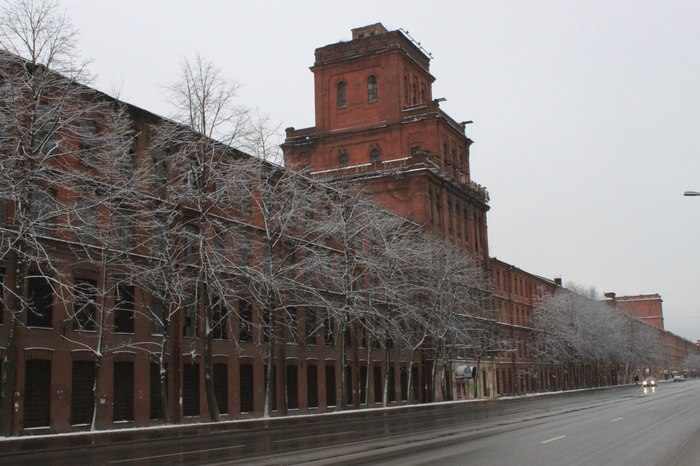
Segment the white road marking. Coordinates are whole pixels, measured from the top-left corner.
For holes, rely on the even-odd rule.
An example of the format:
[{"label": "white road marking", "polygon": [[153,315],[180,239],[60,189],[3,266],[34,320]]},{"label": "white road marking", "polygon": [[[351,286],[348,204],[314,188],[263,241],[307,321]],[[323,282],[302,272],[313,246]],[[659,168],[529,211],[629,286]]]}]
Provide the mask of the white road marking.
[{"label": "white road marking", "polygon": [[312,439],[333,436],[343,435],[353,433],[356,431],[345,431],[343,432],[332,433],[326,434],[317,435],[302,437],[298,437],[286,439],[272,440],[271,443],[289,442],[292,441]]},{"label": "white road marking", "polygon": [[557,437],[556,437],[540,442],[540,443],[544,445],[545,444],[561,439],[566,437],[566,435],[562,435]]},{"label": "white road marking", "polygon": [[619,417],[621,418],[618,418],[611,420],[611,423],[614,423],[624,419],[624,417]]},{"label": "white road marking", "polygon": [[202,453],[224,450],[237,449],[246,447],[248,445],[238,445],[234,446],[222,447],[217,448],[201,450],[175,453],[160,455],[146,457],[134,458],[123,460],[111,461],[110,464],[114,464],[134,462],[146,460],[188,455]]}]

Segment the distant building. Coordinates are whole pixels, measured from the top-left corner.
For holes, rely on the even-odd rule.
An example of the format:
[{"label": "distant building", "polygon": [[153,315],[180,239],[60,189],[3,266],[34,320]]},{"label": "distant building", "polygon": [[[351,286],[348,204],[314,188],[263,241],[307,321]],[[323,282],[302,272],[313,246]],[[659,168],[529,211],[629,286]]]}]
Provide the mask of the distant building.
[{"label": "distant building", "polygon": [[647,323],[664,331],[664,321],[662,305],[663,300],[659,294],[649,294],[646,295],[615,296],[614,300],[616,304],[617,309],[626,312]]}]

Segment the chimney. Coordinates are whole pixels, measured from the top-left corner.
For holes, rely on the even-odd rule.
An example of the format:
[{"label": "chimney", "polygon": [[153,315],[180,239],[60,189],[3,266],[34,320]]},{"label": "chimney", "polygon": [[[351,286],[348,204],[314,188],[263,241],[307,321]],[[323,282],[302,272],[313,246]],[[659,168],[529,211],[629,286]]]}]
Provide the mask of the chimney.
[{"label": "chimney", "polygon": [[616,293],[614,292],[607,292],[605,293],[604,294],[605,298],[612,299],[610,300],[615,300],[616,296]]},{"label": "chimney", "polygon": [[370,25],[352,29],[352,38],[353,40],[366,38],[371,36],[383,34],[389,31],[380,23],[376,23],[371,25]]},{"label": "chimney", "polygon": [[562,285],[562,279],[561,277],[557,277],[553,279],[555,280],[554,281],[555,285],[561,287]]}]

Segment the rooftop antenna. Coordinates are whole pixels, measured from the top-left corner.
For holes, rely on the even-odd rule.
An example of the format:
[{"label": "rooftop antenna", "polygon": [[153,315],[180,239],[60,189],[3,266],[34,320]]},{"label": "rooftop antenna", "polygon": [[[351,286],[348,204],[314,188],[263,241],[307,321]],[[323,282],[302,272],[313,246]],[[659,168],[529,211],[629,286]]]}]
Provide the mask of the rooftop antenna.
[{"label": "rooftop antenna", "polygon": [[423,52],[431,59],[433,59],[434,58],[432,54],[423,47],[420,42],[416,41],[409,33],[410,32],[402,28],[397,29],[401,32]]}]

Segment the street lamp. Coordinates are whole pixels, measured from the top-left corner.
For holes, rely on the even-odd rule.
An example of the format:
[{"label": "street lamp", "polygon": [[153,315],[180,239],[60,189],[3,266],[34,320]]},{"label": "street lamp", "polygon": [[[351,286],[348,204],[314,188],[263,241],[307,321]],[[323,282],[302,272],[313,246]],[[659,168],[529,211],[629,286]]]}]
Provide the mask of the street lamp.
[{"label": "street lamp", "polygon": [[700,196],[700,192],[694,191],[685,191],[684,194],[684,196]]}]

